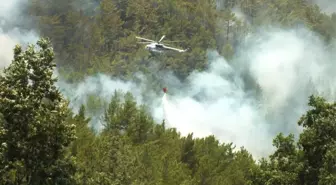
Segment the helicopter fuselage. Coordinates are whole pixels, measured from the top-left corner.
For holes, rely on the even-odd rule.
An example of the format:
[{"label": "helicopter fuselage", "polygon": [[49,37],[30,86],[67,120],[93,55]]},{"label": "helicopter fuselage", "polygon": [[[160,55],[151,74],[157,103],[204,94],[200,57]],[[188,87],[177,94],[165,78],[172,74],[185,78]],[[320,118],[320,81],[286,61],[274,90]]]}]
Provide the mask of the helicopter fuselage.
[{"label": "helicopter fuselage", "polygon": [[145,48],[146,49],[150,51],[157,52],[161,52],[159,53],[163,52],[164,48],[163,44],[153,43],[146,45]]},{"label": "helicopter fuselage", "polygon": [[[159,41],[156,41],[140,37],[136,36],[137,39],[140,39],[145,41],[140,43],[146,43],[145,49],[150,51],[157,52],[161,53],[165,51],[176,51],[182,53],[180,52],[185,52],[189,49],[180,49],[168,46],[165,45],[160,42],[165,38],[165,36],[164,34]],[[149,42],[150,44],[147,43]]]}]

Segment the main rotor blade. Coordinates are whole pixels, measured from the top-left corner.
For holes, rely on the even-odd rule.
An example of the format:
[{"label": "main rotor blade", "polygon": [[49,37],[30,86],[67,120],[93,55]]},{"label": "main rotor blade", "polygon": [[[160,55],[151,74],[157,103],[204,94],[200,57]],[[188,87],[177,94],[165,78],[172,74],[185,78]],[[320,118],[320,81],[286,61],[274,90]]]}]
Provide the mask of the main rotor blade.
[{"label": "main rotor blade", "polygon": [[165,37],[165,36],[164,34],[158,42],[161,42]]},{"label": "main rotor blade", "polygon": [[151,42],[156,42],[156,41],[144,38],[136,36],[137,39],[145,40]]},{"label": "main rotor blade", "polygon": [[150,41],[144,42],[146,41],[142,42],[138,42],[136,43],[145,44],[150,44],[154,42],[148,42]]},{"label": "main rotor blade", "polygon": [[184,42],[182,41],[164,41],[167,42],[171,43],[178,42]]}]

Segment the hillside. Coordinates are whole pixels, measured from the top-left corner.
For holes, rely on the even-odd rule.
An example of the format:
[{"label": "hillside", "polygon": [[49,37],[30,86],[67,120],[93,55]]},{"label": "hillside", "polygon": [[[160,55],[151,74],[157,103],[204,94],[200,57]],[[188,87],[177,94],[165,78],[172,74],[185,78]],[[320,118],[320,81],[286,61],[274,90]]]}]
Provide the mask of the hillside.
[{"label": "hillside", "polygon": [[[8,52],[0,51],[0,59],[7,66],[0,77],[0,182],[7,185],[22,184],[32,185],[45,184],[158,185],[213,185],[217,184],[240,185],[263,185],[267,184],[296,185],[331,185],[335,183],[336,104],[329,100],[335,99],[334,74],[334,39],[336,35],[336,14],[325,14],[315,5],[302,0],[224,0],[220,1],[200,0],[196,1],[112,0],[31,0],[19,8],[27,21],[13,19],[11,23],[1,23],[1,35],[14,27],[21,29],[33,29],[41,39],[27,47],[15,45],[11,64],[7,65]],[[191,48],[190,52],[171,55],[153,55],[135,40],[136,35],[157,40],[164,34],[168,40],[181,42],[172,44],[185,48]],[[168,95],[172,97],[169,115],[166,120],[159,119],[154,111],[161,110],[167,100],[159,92],[169,81]],[[199,137],[192,130],[196,128],[201,131],[212,131],[213,135]],[[251,153],[267,150],[272,154],[261,159]],[[98,133],[92,126],[98,122],[103,124]],[[189,134],[181,133],[184,127]],[[269,148],[272,141],[275,150]],[[232,142],[221,142],[223,138]],[[0,37],[6,43],[8,38]],[[296,132],[298,127],[302,128],[301,132]],[[172,121],[178,122],[175,128]],[[247,147],[238,147],[247,143]]]},{"label": "hillside", "polygon": [[[206,49],[215,49],[228,59],[234,55],[236,49],[248,33],[257,29],[261,25],[279,24],[283,27],[292,27],[299,24],[304,25],[320,34],[326,41],[330,41],[335,35],[335,17],[326,15],[320,12],[319,8],[301,0],[287,1],[283,0],[271,1],[262,0],[258,1],[248,0],[224,1],[218,1],[217,6],[211,1],[161,1],[89,0],[83,1],[77,0],[69,1],[65,0],[53,1],[47,4],[42,0],[34,0],[29,8],[31,13],[38,22],[38,29],[41,36],[46,36],[51,38],[54,48],[58,55],[57,60],[58,66],[66,71],[73,70],[75,74],[74,79],[82,78],[83,74],[90,75],[99,71],[115,76],[127,78],[132,78],[132,74],[137,71],[145,71],[147,67],[155,63],[159,64],[159,70],[164,68],[174,71],[179,78],[184,79],[191,71],[204,69],[206,65]],[[181,43],[171,43],[183,48],[191,47],[191,51],[186,54],[161,58],[157,60],[143,50],[143,45],[136,45],[135,34],[158,41],[162,35],[166,35],[166,40],[181,41]]]}]

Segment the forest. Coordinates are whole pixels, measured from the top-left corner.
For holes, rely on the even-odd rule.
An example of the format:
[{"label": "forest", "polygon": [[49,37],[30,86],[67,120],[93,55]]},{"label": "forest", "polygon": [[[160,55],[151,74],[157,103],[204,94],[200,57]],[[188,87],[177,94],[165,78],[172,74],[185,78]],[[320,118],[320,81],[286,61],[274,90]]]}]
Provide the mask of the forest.
[{"label": "forest", "polygon": [[[326,44],[331,46],[336,36],[336,14],[324,14],[318,6],[303,0],[217,0],[170,1],[152,0],[29,0],[29,5],[25,11],[34,21],[35,27],[41,37],[37,43],[26,48],[19,45],[13,48],[14,54],[12,63],[4,70],[0,77],[0,184],[7,185],[97,185],[172,185],[176,184],[187,185],[317,185],[334,185],[336,181],[336,103],[319,96],[311,95],[307,101],[310,109],[302,115],[297,124],[304,129],[297,140],[292,134],[279,133],[273,140],[274,151],[270,156],[257,160],[244,147],[236,149],[235,143],[222,143],[214,136],[195,138],[192,133],[184,137],[176,129],[167,127],[165,121],[158,123],[154,120],[145,105],[138,104],[131,92],[115,91],[104,114],[104,128],[99,134],[89,126],[90,118],[87,114],[87,107],[82,105],[78,113],[69,108],[69,102],[55,85],[58,80],[52,75],[56,66],[62,76],[70,82],[79,81],[85,77],[99,72],[127,80],[134,78],[133,74],[140,71],[151,76],[149,69],[154,62],[158,65],[157,71],[169,69],[182,81],[194,70],[202,71],[207,68],[206,50],[210,48],[215,49],[229,60],[235,56],[236,49],[248,33],[257,32],[258,28],[275,22],[284,28],[302,25],[317,33]],[[142,45],[136,45],[135,34],[158,40],[164,33],[168,40],[182,40],[180,47],[186,48],[192,46],[191,51],[177,56],[161,56],[159,60],[143,49]],[[244,14],[243,18],[237,15]]]}]

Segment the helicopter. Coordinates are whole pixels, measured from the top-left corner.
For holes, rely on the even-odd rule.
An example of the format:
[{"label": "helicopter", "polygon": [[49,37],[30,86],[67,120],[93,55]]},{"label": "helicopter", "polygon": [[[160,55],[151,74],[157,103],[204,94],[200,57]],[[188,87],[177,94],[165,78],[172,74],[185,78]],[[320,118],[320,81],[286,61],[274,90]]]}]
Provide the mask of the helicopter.
[{"label": "helicopter", "polygon": [[172,47],[170,47],[166,44],[163,44],[162,41],[165,37],[165,35],[163,35],[159,41],[156,41],[141,37],[137,36],[135,37],[138,39],[143,40],[142,42],[138,42],[138,43],[147,44],[145,47],[145,49],[149,50],[149,51],[161,53],[165,51],[171,50],[172,51],[176,51],[182,53],[180,52],[185,52],[189,50],[189,48],[187,49],[180,49]]}]

